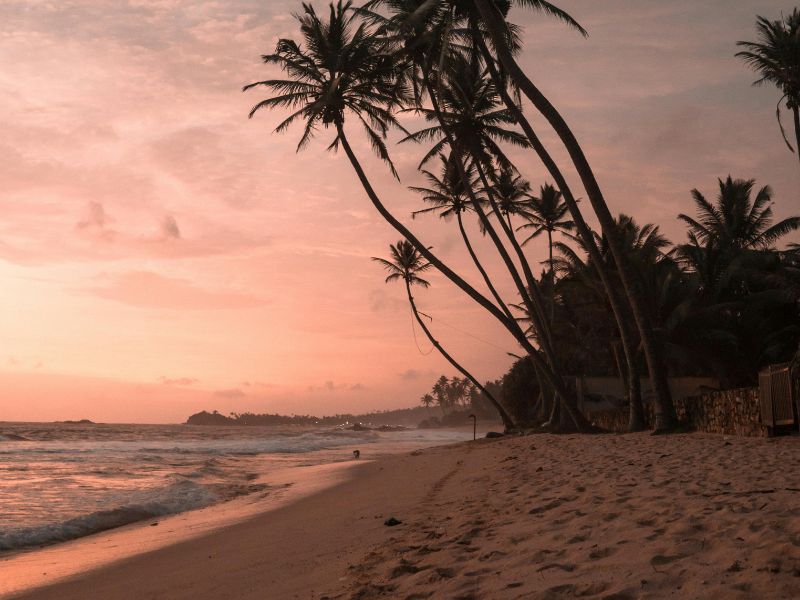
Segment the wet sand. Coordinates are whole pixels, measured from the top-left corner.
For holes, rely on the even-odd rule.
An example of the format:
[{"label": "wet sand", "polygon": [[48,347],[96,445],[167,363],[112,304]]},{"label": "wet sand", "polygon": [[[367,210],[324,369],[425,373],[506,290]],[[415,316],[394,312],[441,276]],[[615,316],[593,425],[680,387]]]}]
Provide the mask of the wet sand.
[{"label": "wet sand", "polygon": [[[538,435],[440,447],[358,465],[332,486],[248,519],[75,575],[49,586],[21,593],[17,598],[57,599],[396,598],[614,598],[800,598],[800,437],[763,440],[693,434],[659,437],[632,435],[570,436]],[[14,580],[17,558],[0,563],[0,583]],[[66,544],[58,548],[80,564],[82,556]],[[383,524],[390,516],[403,522],[392,528]],[[74,544],[74,549],[93,542],[88,538]]]}]

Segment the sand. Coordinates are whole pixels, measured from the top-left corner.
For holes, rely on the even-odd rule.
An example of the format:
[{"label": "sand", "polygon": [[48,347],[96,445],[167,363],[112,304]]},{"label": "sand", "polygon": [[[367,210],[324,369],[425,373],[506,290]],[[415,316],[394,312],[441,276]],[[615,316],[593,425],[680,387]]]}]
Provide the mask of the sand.
[{"label": "sand", "polygon": [[[334,486],[234,524],[94,569],[14,597],[37,599],[74,599],[379,598],[609,598],[800,598],[800,437],[763,440],[692,434],[653,437],[646,434],[573,436],[536,435],[440,447],[359,465]],[[0,562],[0,580],[15,578],[14,561]],[[403,522],[394,528],[383,525],[390,516]],[[72,547],[94,543],[88,538]]]}]

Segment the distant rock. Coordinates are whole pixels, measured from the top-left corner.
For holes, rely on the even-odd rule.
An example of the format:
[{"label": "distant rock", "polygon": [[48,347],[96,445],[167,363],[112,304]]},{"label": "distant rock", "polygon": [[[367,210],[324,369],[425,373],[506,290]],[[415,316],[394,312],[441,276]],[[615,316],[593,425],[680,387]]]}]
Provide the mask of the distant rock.
[{"label": "distant rock", "polygon": [[237,425],[236,421],[216,411],[211,412],[204,411],[192,415],[187,419],[186,424],[191,425],[210,425],[214,426],[223,425]]},{"label": "distant rock", "polygon": [[384,524],[385,526],[392,527],[402,524],[402,521],[399,520],[394,517],[391,517],[385,521]]},{"label": "distant rock", "polygon": [[500,432],[491,431],[487,433],[485,437],[490,439],[495,438],[499,438],[504,437],[505,434]]}]

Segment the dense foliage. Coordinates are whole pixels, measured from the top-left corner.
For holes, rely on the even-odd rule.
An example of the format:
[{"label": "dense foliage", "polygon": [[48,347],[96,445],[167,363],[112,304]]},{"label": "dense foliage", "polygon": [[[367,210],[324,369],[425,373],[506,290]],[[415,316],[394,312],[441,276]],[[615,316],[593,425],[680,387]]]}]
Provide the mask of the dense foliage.
[{"label": "dense foliage", "polygon": [[[694,190],[695,216],[680,215],[688,228],[688,240],[673,247],[655,224],[639,224],[634,217],[612,213],[586,155],[568,123],[516,61],[522,49],[520,28],[509,20],[511,7],[518,4],[556,19],[575,32],[586,33],[566,12],[543,0],[498,3],[491,0],[370,0],[360,8],[339,0],[323,18],[306,3],[298,16],[301,40],[281,39],[263,61],[282,70],[285,79],[267,79],[244,88],[265,87],[271,95],[254,106],[251,115],[264,108],[289,110],[275,131],[303,122],[299,150],[322,129],[331,134],[330,150],[343,149],[370,203],[403,239],[390,247],[390,259],[377,259],[389,273],[387,281],[403,281],[416,322],[443,357],[489,400],[509,427],[511,420],[502,403],[438,342],[419,310],[411,289],[429,286],[418,274],[434,269],[490,314],[526,354],[506,377],[505,403],[518,423],[535,414],[533,394],[525,403],[532,372],[542,395],[559,400],[551,414],[563,428],[589,429],[565,377],[572,374],[618,375],[627,382],[631,431],[644,426],[639,375],[648,374],[654,391],[655,428],[669,431],[677,422],[667,378],[671,374],[712,373],[726,385],[752,383],[761,365],[790,359],[800,340],[797,246],[781,247],[785,236],[800,227],[798,216],[774,222],[768,186],[754,193],[754,181],[729,177],[719,182],[719,195],[713,202]],[[411,186],[424,203],[413,216],[438,213],[447,222],[454,215],[465,250],[482,283],[480,289],[470,283],[477,275],[457,273],[384,204],[347,136],[353,125],[365,136],[378,158],[397,176],[386,141],[391,130],[401,131],[403,144],[419,143],[423,186]],[[797,101],[797,13],[780,22],[758,21],[763,40],[746,44],[746,61],[782,90],[800,135]],[[554,132],[567,158],[561,165],[548,153],[525,113],[534,112]],[[512,146],[527,157],[535,155],[548,177],[532,185],[507,153]],[[537,278],[526,251],[543,238],[547,243],[546,270]],[[476,230],[486,238],[500,268],[487,269],[472,240]],[[581,183],[587,201],[579,206],[564,169]],[[439,406],[457,405],[443,390]],[[422,118],[425,126],[411,133],[406,127]],[[583,214],[589,210],[599,225],[592,229]],[[505,298],[498,291],[511,287],[515,295]]]}]

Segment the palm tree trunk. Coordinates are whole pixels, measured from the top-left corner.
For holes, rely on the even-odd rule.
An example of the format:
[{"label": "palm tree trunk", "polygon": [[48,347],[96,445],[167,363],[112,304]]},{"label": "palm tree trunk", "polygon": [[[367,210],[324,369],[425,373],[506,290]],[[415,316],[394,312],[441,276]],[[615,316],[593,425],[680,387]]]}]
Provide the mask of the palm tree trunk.
[{"label": "palm tree trunk", "polygon": [[[550,366],[550,370],[554,377],[561,378],[555,352],[552,346],[552,339],[549,327],[545,320],[542,301],[537,282],[533,277],[526,259],[511,229],[506,224],[493,197],[492,191],[483,168],[480,153],[474,148],[469,149],[481,180],[495,214],[516,252],[528,284],[526,288],[513,262],[491,223],[483,212],[471,187],[455,142],[440,109],[437,97],[426,70],[423,74],[425,87],[428,92],[435,114],[452,152],[456,152],[456,164],[474,208],[487,232],[494,243],[506,266],[527,308],[536,329],[540,335],[540,343]],[[576,404],[565,396],[562,401],[572,404],[565,409],[579,430],[589,425],[577,409]],[[555,389],[566,390],[563,384]]]},{"label": "palm tree trunk", "polygon": [[[484,188],[492,210],[515,251],[527,282],[527,295],[522,298],[528,298],[526,306],[535,328],[539,335],[541,344],[554,370],[558,372],[555,360],[555,353],[552,346],[552,339],[550,327],[546,320],[543,303],[537,281],[534,279],[526,258],[513,233],[506,223],[495,200],[484,169],[479,152],[473,148],[471,152],[479,177]],[[499,245],[505,252],[505,246],[499,241]],[[525,290],[524,285],[520,279],[519,285]]]},{"label": "palm tree trunk", "polygon": [[459,210],[456,214],[459,228],[463,240],[473,262],[481,274],[488,288],[500,307],[509,319],[514,319],[507,305],[497,291],[479,259],[476,254],[469,239],[464,227],[461,213]]},{"label": "palm tree trunk", "polygon": [[[523,301],[530,312],[534,311],[532,300],[511,258],[496,231],[484,213],[471,186],[461,159],[461,154],[443,117],[438,102],[437,97],[430,82],[427,72],[423,72],[426,89],[431,100],[433,108],[452,153],[455,153],[456,166],[463,182],[471,203],[485,230],[489,235],[502,259]],[[485,177],[482,176],[482,183],[489,193]],[[477,171],[482,174],[480,165],[476,163]]]},{"label": "palm tree trunk", "polygon": [[551,292],[550,303],[551,315],[550,313],[551,324],[555,319],[555,277],[554,273],[553,250],[552,230],[547,229],[548,239],[549,259]]},{"label": "palm tree trunk", "polygon": [[409,230],[388,211],[377,195],[347,140],[342,123],[338,121],[336,125],[338,138],[362,186],[370,200],[384,219],[419,251],[422,256],[466,294],[504,325],[516,340],[528,353],[531,360],[537,365],[552,387],[564,400],[565,408],[580,431],[590,431],[591,425],[576,408],[574,398],[570,396],[561,378],[556,376],[539,354],[538,350],[532,345],[515,319],[508,319],[502,311],[465,281],[438,258]]},{"label": "palm tree trunk", "polygon": [[511,430],[514,426],[513,420],[505,409],[483,385],[469,372],[463,367],[448,353],[444,349],[439,342],[435,339],[418,312],[408,281],[406,281],[406,288],[409,302],[413,313],[418,323],[431,343],[446,360],[464,376],[470,380],[476,388],[480,390],[489,400],[498,412],[506,428]]},{"label": "palm tree trunk", "polygon": [[794,105],[792,110],[793,110],[794,125],[795,129],[796,141],[796,146],[798,159],[800,159],[800,107]]},{"label": "palm tree trunk", "polygon": [[591,204],[606,236],[629,302],[640,336],[656,397],[656,430],[669,430],[675,427],[677,419],[669,388],[663,356],[663,349],[657,339],[649,316],[644,307],[644,301],[636,275],[618,238],[614,219],[604,199],[593,172],[577,140],[561,115],[521,69],[505,44],[504,25],[496,9],[486,0],[474,0],[476,5],[494,43],[499,60],[512,79],[555,130],[568,152],[586,190]]},{"label": "palm tree trunk", "polygon": [[508,93],[505,83],[500,77],[494,65],[494,59],[490,54],[482,38],[478,39],[485,62],[507,108],[521,127],[561,192],[580,237],[605,290],[613,314],[616,321],[627,366],[627,394],[630,406],[628,431],[641,431],[645,426],[638,366],[636,359],[636,345],[626,312],[627,302],[619,292],[606,267],[605,262],[595,241],[593,233],[584,219],[573,194],[558,166],[533,130],[529,122]]}]

